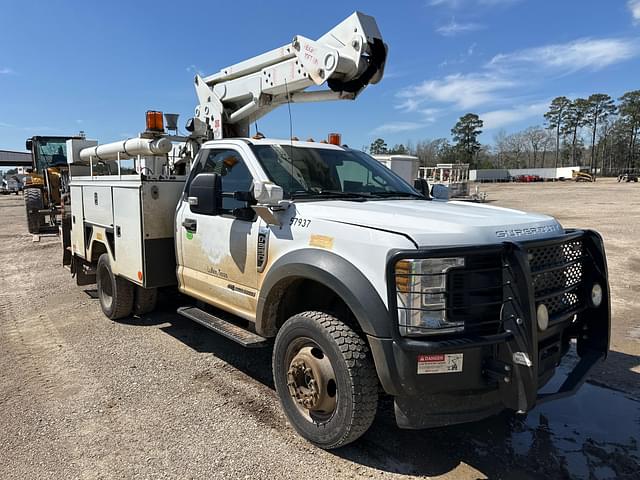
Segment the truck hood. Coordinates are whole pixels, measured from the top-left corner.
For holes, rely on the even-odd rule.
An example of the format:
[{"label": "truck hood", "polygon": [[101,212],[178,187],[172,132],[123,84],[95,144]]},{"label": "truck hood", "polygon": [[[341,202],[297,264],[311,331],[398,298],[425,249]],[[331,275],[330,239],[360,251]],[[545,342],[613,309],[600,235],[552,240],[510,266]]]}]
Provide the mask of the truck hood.
[{"label": "truck hood", "polygon": [[295,204],[297,216],[301,216],[335,222],[388,231],[408,236],[419,246],[483,245],[499,243],[505,241],[521,241],[556,236],[563,233],[563,228],[553,217],[483,204],[456,201],[392,200],[357,202],[337,200],[317,202],[300,202]]}]

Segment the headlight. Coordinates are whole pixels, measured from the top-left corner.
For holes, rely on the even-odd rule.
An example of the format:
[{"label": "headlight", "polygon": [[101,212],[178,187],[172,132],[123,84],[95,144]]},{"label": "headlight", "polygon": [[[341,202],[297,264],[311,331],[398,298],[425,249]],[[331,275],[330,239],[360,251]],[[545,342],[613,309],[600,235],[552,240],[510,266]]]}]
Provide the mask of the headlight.
[{"label": "headlight", "polygon": [[464,321],[454,322],[448,320],[446,306],[446,287],[447,273],[450,269],[465,266],[464,258],[456,257],[413,260],[403,260],[398,262],[395,269],[398,300],[398,317],[400,332],[402,336],[414,336],[457,332],[464,330]]}]

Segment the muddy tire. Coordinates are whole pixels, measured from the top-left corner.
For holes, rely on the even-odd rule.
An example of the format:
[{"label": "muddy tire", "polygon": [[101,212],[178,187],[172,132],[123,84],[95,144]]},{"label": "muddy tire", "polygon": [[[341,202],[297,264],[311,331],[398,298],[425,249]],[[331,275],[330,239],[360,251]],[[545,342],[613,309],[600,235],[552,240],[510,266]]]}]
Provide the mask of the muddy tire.
[{"label": "muddy tire", "polygon": [[281,327],[276,338],[273,353],[273,372],[275,386],[283,409],[289,421],[299,434],[312,443],[324,449],[334,449],[355,441],[368,430],[376,415],[378,399],[378,384],[376,372],[366,342],[346,324],[335,317],[321,312],[303,312],[292,317]]},{"label": "muddy tire", "polygon": [[158,292],[156,288],[147,289],[136,285],[135,287],[133,307],[132,313],[135,315],[145,315],[155,310],[157,304]]},{"label": "muddy tire", "polygon": [[134,285],[125,279],[114,275],[111,269],[108,254],[101,255],[98,261],[96,272],[98,296],[103,313],[109,318],[115,320],[129,316],[132,312],[134,297]]},{"label": "muddy tire", "polygon": [[29,233],[36,234],[40,232],[41,228],[42,216],[36,211],[43,209],[43,202],[42,191],[38,188],[29,188],[24,190],[24,198],[26,211],[27,225]]}]

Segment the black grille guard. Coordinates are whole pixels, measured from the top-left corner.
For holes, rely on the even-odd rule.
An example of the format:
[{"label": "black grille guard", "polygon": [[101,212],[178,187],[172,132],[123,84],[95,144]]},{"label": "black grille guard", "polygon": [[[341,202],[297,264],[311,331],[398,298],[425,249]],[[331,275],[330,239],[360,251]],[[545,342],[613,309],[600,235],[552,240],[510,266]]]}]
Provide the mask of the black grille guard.
[{"label": "black grille guard", "polygon": [[[610,296],[606,258],[602,239],[597,232],[589,230],[565,230],[565,234],[547,239],[522,242],[506,242],[496,245],[464,247],[443,247],[414,250],[399,250],[391,252],[387,265],[388,304],[391,317],[393,339],[402,349],[423,353],[457,353],[469,348],[486,347],[493,353],[486,359],[483,371],[488,378],[497,381],[503,402],[507,408],[519,411],[528,411],[536,404],[571,395],[582,385],[592,367],[607,356],[610,340]],[[467,256],[474,255],[495,254],[501,257],[503,298],[500,319],[500,331],[491,335],[467,335],[463,333],[414,338],[401,336],[398,323],[397,288],[395,270],[397,261],[411,259]],[[549,319],[550,328],[576,339],[579,361],[556,392],[539,394],[539,334],[536,317],[536,300],[534,288],[534,273],[529,266],[530,250],[554,246],[580,240],[582,247],[582,271],[578,294],[586,300],[580,305],[572,305],[571,309]],[[587,305],[591,287],[596,282],[602,286],[603,298],[599,308]],[[514,353],[519,359],[524,358],[519,352],[525,353],[530,362],[514,361]],[[544,267],[542,274],[553,269]],[[567,265],[575,263],[574,258]]]}]

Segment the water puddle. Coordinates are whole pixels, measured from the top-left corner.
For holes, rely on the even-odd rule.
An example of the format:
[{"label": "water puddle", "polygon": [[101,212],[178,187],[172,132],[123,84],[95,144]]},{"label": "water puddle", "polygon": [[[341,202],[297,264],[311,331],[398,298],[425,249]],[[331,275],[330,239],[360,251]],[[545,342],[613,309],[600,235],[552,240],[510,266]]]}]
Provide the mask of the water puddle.
[{"label": "water puddle", "polygon": [[[467,478],[465,464],[489,478],[546,479],[564,478],[596,480],[640,478],[640,402],[620,392],[587,383],[574,396],[540,405],[525,416],[506,413],[474,423],[421,431],[402,431],[392,424],[392,418],[377,422],[359,445],[344,450],[343,455],[352,460],[381,470],[405,474]],[[560,371],[542,391],[555,391],[564,380],[564,376]]]},{"label": "water puddle", "polygon": [[[572,478],[598,479],[619,478],[640,474],[640,403],[619,392],[587,383],[578,392],[575,396],[549,403],[536,408],[523,419],[514,419],[511,435],[505,438],[515,454],[525,460],[539,457],[550,459],[562,470]],[[554,391],[564,379],[558,374],[544,390]]]}]

